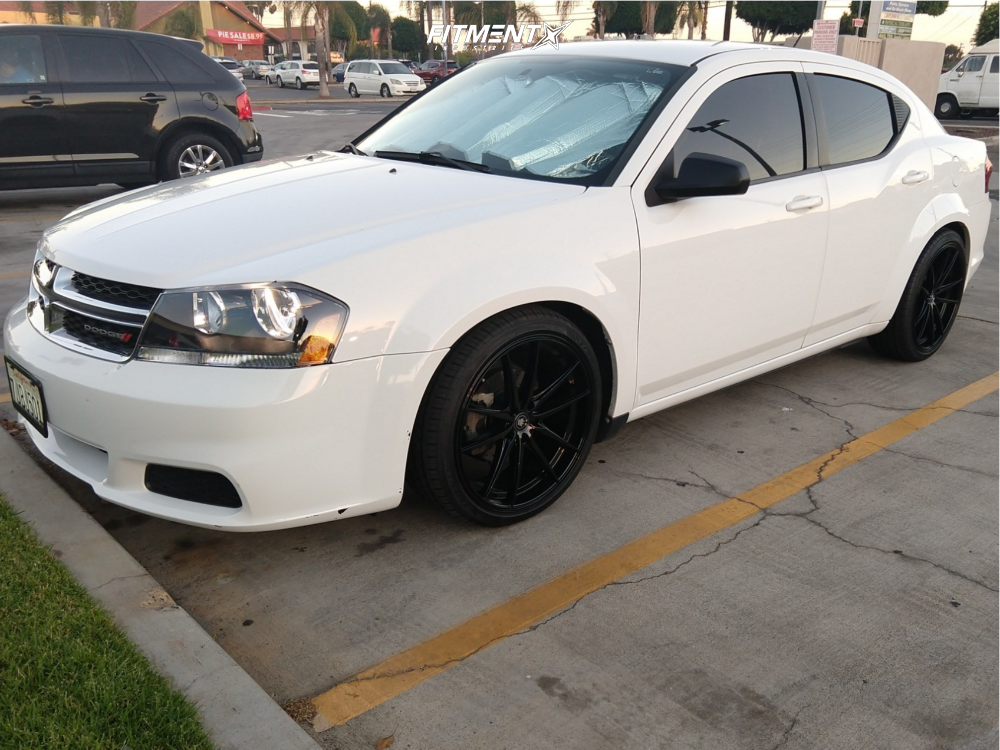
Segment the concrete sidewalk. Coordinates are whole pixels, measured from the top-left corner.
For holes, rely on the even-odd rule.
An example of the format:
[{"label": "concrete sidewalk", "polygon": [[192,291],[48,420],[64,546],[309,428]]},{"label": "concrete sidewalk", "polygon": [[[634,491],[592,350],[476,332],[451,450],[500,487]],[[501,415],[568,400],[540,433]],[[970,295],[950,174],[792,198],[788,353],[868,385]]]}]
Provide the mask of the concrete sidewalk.
[{"label": "concrete sidewalk", "polygon": [[166,592],[153,577],[49,477],[13,439],[0,434],[0,490],[13,507],[88,592],[112,615],[154,667],[194,704],[205,729],[219,750],[246,750],[275,747],[284,750],[316,750],[317,745]]}]

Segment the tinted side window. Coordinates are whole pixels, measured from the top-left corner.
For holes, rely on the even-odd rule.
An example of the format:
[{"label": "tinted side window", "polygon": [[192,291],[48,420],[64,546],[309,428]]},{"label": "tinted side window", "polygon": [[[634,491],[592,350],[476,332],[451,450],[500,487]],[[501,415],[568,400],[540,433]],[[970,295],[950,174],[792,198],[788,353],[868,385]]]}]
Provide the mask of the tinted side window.
[{"label": "tinted side window", "polygon": [[143,50],[153,61],[162,74],[172,83],[214,83],[214,77],[201,67],[178,51],[168,46],[154,42],[142,41],[141,46]]},{"label": "tinted side window", "polygon": [[9,84],[43,83],[48,80],[41,40],[39,35],[8,35],[0,36],[0,85]]},{"label": "tinted side window", "polygon": [[985,56],[975,56],[969,58],[966,67],[966,72],[979,72],[984,66],[985,60]]},{"label": "tinted side window", "polygon": [[724,157],[744,163],[752,180],[795,173],[804,169],[805,159],[803,125],[796,83],[793,74],[782,73],[751,76],[726,83],[712,94],[689,123],[674,149],[674,170],[678,169],[682,160],[689,154],[697,152]]},{"label": "tinted side window", "polygon": [[1000,72],[1000,56],[994,56],[992,59],[989,71],[991,73],[996,73]]},{"label": "tinted side window", "polygon": [[155,81],[156,77],[150,68],[126,39],[101,36],[77,34],[59,34],[59,40],[67,67],[67,81],[74,83],[94,83],[101,84]]},{"label": "tinted side window", "polygon": [[816,74],[810,80],[821,138],[825,132],[828,149],[828,154],[821,153],[821,166],[836,165],[871,158],[879,155],[887,148],[897,132],[896,113],[891,96],[879,88],[854,80],[833,76]]}]

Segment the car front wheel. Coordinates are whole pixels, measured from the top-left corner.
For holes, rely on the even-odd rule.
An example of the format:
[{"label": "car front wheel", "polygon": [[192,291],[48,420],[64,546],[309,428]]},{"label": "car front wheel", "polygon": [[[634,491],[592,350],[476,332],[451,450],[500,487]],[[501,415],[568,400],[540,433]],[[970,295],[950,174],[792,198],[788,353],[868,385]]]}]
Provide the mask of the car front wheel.
[{"label": "car front wheel", "polygon": [[552,505],[574,480],[584,464],[594,440],[599,420],[602,388],[596,356],[586,337],[570,320],[547,309],[533,306],[504,312],[480,324],[457,343],[438,370],[425,396],[416,426],[409,465],[414,482],[447,512],[487,526],[501,526],[524,520]]},{"label": "car front wheel", "polygon": [[229,151],[218,139],[204,133],[191,133],[179,137],[170,143],[163,152],[161,174],[165,180],[184,178],[212,172],[233,166],[234,161]]},{"label": "car front wheel", "polygon": [[383,84],[380,90],[380,94],[382,98],[391,98],[392,94],[387,84]]},{"label": "car front wheel", "polygon": [[296,78],[295,85],[296,89],[299,90],[303,90],[305,87],[301,79],[302,78]]},{"label": "car front wheel", "polygon": [[940,94],[936,100],[935,115],[938,119],[952,119],[957,116],[959,110],[956,98],[949,94]]},{"label": "car front wheel", "polygon": [[277,81],[279,88],[283,88],[286,86],[285,85],[281,77],[282,76],[277,76]]},{"label": "car front wheel", "polygon": [[872,348],[884,356],[905,361],[920,361],[928,358],[942,346],[956,319],[963,295],[967,271],[967,258],[962,237],[954,231],[948,230],[937,235],[927,246],[919,257],[896,310],[887,327],[881,332],[868,338]]}]

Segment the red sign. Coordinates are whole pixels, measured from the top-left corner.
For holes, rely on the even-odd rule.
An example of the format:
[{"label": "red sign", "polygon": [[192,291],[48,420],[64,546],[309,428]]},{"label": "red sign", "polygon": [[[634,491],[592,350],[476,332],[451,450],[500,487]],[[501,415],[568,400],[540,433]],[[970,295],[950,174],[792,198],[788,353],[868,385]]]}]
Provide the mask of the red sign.
[{"label": "red sign", "polygon": [[864,26],[864,19],[860,18],[856,18],[852,20],[852,25],[855,27],[859,27],[859,28]]},{"label": "red sign", "polygon": [[263,32],[250,32],[212,29],[208,29],[206,33],[209,39],[219,42],[235,44],[263,44],[265,36]]}]

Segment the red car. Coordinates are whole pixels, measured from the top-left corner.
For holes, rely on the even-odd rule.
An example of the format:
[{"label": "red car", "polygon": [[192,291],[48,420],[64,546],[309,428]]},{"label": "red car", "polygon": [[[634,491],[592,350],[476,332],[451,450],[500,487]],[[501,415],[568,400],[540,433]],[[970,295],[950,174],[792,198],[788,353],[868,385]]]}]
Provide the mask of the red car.
[{"label": "red car", "polygon": [[441,60],[429,60],[420,65],[414,72],[431,86],[443,78],[456,72],[460,69],[457,62],[453,60],[447,60],[447,68],[444,67],[445,63]]}]

